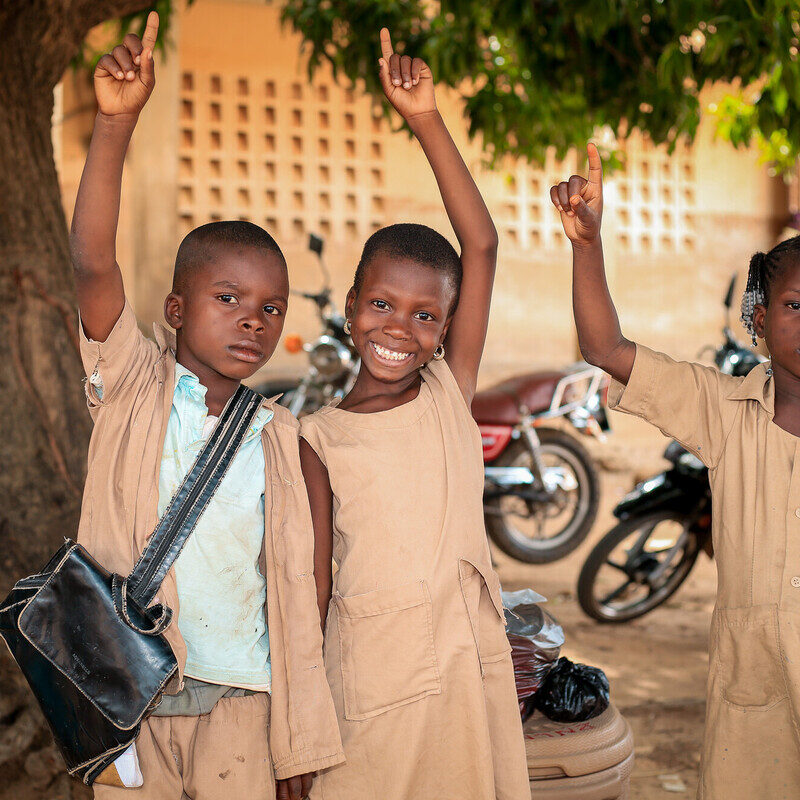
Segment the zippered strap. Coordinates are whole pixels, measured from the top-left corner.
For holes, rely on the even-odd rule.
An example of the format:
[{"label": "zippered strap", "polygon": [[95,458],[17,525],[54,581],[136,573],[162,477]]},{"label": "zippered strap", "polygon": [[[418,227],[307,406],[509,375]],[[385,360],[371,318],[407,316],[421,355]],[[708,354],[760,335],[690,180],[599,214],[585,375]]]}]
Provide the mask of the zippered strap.
[{"label": "zippered strap", "polygon": [[124,580],[125,598],[131,597],[142,609],[151,603],[170,568],[178,556],[227,471],[263,401],[262,396],[241,384],[224,409],[214,430],[170,502],[145,549],[128,577]]}]

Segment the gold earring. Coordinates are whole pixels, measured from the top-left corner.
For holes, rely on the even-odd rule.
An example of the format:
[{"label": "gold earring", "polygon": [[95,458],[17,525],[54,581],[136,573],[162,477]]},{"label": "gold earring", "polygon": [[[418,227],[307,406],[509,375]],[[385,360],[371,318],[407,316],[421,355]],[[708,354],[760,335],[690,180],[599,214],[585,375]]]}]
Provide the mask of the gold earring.
[{"label": "gold earring", "polygon": [[346,320],[343,326],[343,331],[344,329],[345,334],[350,335],[351,333],[351,324],[349,319],[346,319]]},{"label": "gold earring", "polygon": [[443,359],[445,355],[445,349],[444,345],[440,343],[437,347],[433,354],[433,359],[439,361]]}]

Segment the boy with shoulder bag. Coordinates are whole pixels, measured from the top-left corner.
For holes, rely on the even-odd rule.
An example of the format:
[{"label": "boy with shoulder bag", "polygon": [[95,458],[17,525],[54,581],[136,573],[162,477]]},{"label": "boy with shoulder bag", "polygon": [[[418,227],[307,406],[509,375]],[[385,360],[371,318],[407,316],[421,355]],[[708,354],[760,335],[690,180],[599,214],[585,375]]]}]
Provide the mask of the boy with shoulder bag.
[{"label": "boy with shoulder bag", "polygon": [[[98,775],[72,764],[101,800],[127,796],[124,787],[140,785],[139,795],[149,800],[302,798],[310,792],[312,772],[344,761],[336,718],[322,663],[322,643],[313,570],[313,536],[306,492],[299,463],[297,422],[287,410],[239,386],[271,357],[282,330],[289,293],[287,266],[280,248],[266,231],[246,221],[213,222],[189,232],[178,249],[172,289],[164,304],[165,318],[175,333],[155,325],[155,343],[142,335],[126,298],[114,250],[124,156],[139,115],[155,85],[153,55],[159,16],[151,14],[142,40],[132,34],[99,61],[93,78],[99,109],[73,217],[71,240],[81,324],[81,354],[87,376],[86,392],[94,426],[77,544],[113,576],[110,590],[115,609],[133,629],[153,627],[167,643],[175,664],[158,705],[140,716],[138,738]],[[88,698],[104,712],[109,708],[102,696]],[[230,419],[248,401],[251,415]],[[237,450],[227,445],[239,424]],[[145,599],[150,610],[138,609],[131,599]],[[179,518],[172,531],[163,531],[170,519]]]}]

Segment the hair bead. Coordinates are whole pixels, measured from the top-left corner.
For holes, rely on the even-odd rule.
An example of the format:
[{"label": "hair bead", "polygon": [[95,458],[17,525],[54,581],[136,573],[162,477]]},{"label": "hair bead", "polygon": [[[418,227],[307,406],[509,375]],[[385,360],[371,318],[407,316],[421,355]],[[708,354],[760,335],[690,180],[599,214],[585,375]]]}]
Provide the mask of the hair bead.
[{"label": "hair bead", "polygon": [[777,275],[785,268],[791,264],[800,263],[800,236],[796,236],[779,243],[767,253],[757,252],[752,256],[749,266],[746,287],[742,297],[741,312],[741,321],[752,340],[753,345],[757,345],[757,338],[754,327],[754,310],[757,305],[768,306],[771,287]]}]

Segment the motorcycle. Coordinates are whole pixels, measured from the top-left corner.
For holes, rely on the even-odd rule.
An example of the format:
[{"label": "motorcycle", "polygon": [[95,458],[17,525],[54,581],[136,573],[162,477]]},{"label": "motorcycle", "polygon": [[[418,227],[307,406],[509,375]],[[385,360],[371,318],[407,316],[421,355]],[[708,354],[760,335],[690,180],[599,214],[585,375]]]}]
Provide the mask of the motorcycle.
[{"label": "motorcycle", "polygon": [[[540,426],[553,420],[564,419],[580,432],[602,438],[609,428],[602,397],[609,381],[600,370],[582,362],[562,371],[520,375],[475,395],[472,410],[482,435],[485,470],[484,508],[487,533],[500,549],[516,559],[530,563],[545,563],[561,558],[583,542],[596,517],[599,498],[599,478],[591,457],[577,439],[562,430]],[[324,287],[319,293],[293,292],[316,304],[324,332],[313,343],[304,344],[295,336],[287,336],[284,343],[291,353],[307,352],[310,369],[299,382],[268,381],[255,388],[266,396],[284,393],[280,401],[298,417],[312,412],[336,397],[342,397],[352,388],[361,362],[349,336],[344,331],[345,318],[332,310],[330,280],[322,255],[323,241],[312,233],[308,247],[317,254],[324,277]]]},{"label": "motorcycle", "polygon": [[[664,454],[671,467],[637,485],[616,507],[613,513],[620,521],[593,548],[580,573],[578,583],[578,601],[585,614],[601,622],[622,623],[643,616],[668,600],[687,578],[702,551],[712,558],[712,504],[707,467],[677,442],[672,440]],[[765,359],[736,340],[729,326],[730,311],[736,276],[731,279],[724,301],[727,321],[723,329],[723,343],[716,349],[710,346],[703,349],[698,358],[711,348],[716,367],[725,374],[743,376]]]},{"label": "motorcycle", "polygon": [[255,386],[255,390],[268,397],[281,393],[280,403],[285,406],[298,418],[315,411],[336,397],[342,397],[350,391],[358,373],[360,360],[350,337],[344,330],[345,318],[334,310],[331,298],[330,276],[322,256],[324,242],[319,236],[309,234],[309,249],[316,254],[323,274],[324,282],[322,290],[316,293],[291,290],[293,294],[314,302],[323,328],[322,334],[313,342],[305,343],[296,335],[287,336],[283,344],[290,353],[307,352],[310,367],[301,381],[267,381]]},{"label": "motorcycle", "polygon": [[559,428],[547,427],[548,423],[561,419],[571,424],[576,431],[602,439],[610,429],[604,405],[608,384],[607,376],[597,368],[581,362],[561,371],[541,372],[517,376],[476,394],[472,406],[473,416],[478,423],[482,439],[485,468],[484,509],[486,529],[491,540],[508,556],[527,563],[548,563],[564,557],[585,539],[596,518],[600,492],[598,472],[590,455],[576,437]]}]

